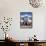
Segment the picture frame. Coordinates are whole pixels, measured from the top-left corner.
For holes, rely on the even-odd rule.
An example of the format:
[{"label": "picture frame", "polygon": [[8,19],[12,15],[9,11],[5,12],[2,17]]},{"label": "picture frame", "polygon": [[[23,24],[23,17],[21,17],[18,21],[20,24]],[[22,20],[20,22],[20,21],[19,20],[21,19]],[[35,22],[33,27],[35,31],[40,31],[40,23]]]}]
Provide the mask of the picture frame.
[{"label": "picture frame", "polygon": [[20,12],[20,28],[32,28],[32,14],[33,16],[32,12]]}]

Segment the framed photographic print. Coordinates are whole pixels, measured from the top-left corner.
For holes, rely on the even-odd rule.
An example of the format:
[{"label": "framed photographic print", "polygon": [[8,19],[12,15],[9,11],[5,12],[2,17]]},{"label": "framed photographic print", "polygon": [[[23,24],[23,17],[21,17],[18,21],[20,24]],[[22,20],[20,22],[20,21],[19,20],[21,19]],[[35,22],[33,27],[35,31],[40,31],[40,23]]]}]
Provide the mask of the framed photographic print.
[{"label": "framed photographic print", "polygon": [[20,28],[32,28],[32,12],[20,12]]}]

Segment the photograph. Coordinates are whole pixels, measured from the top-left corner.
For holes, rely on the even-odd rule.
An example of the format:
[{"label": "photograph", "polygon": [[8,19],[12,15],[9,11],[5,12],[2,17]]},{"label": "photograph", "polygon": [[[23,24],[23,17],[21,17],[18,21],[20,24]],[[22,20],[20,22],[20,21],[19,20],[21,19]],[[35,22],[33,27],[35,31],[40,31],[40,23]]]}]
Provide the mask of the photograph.
[{"label": "photograph", "polygon": [[20,28],[32,28],[32,12],[20,12]]}]

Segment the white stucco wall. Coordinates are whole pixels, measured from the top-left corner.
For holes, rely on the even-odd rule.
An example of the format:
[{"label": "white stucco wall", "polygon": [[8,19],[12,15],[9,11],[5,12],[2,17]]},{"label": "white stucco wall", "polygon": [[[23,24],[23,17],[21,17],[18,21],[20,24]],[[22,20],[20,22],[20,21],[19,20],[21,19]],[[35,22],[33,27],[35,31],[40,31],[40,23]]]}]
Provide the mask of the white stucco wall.
[{"label": "white stucco wall", "polygon": [[[38,39],[41,40],[45,40],[45,36],[46,38],[45,34],[46,34],[45,32],[46,28],[45,30],[46,25],[45,27],[45,20],[46,22],[45,17],[46,19],[45,15],[46,17],[45,11],[46,13],[46,9],[45,6],[43,5],[45,7],[36,8],[31,7],[28,0],[0,0],[0,20],[2,16],[3,18],[4,16],[8,17],[12,17],[13,19],[12,25],[10,31],[8,31],[11,35],[12,33],[12,36],[16,38],[18,40],[26,40],[30,38],[28,37],[32,37],[35,33],[36,34]],[[33,13],[33,25],[32,29],[20,29],[20,12],[28,12],[28,11]],[[4,38],[3,39],[5,38],[3,37],[2,36],[2,31],[0,31],[0,36],[1,34],[0,39]],[[4,34],[4,33],[3,32],[3,34]]]}]

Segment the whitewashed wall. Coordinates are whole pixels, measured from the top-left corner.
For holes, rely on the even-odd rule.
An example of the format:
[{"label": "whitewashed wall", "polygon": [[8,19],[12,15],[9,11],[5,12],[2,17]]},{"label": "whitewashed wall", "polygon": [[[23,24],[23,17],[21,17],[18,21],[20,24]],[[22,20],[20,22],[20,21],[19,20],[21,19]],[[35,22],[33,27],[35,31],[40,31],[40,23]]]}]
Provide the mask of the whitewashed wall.
[{"label": "whitewashed wall", "polygon": [[[10,31],[8,31],[12,36],[16,38],[16,40],[26,40],[30,38],[28,37],[32,37],[35,33],[36,34],[38,39],[41,40],[45,40],[46,35],[44,34],[46,34],[45,31],[46,30],[45,27],[45,23],[46,19],[45,21],[46,16],[45,18],[46,13],[45,15],[46,9],[45,7],[44,9],[45,6],[43,4],[44,7],[36,8],[31,7],[28,0],[0,0],[0,17],[4,17],[4,16],[8,17],[12,17],[13,19],[12,25]],[[28,12],[28,11],[33,13],[33,25],[32,29],[20,29],[20,12]],[[0,39],[4,38],[3,39],[5,38],[3,37],[2,36],[2,31],[0,31],[0,36],[1,34]],[[4,34],[4,33],[3,32],[3,34]]]}]

